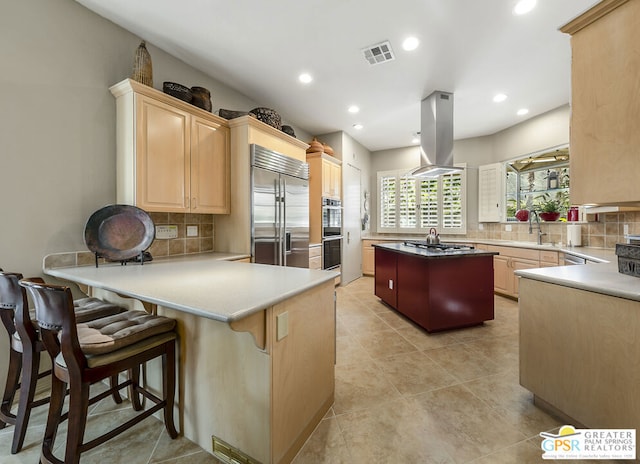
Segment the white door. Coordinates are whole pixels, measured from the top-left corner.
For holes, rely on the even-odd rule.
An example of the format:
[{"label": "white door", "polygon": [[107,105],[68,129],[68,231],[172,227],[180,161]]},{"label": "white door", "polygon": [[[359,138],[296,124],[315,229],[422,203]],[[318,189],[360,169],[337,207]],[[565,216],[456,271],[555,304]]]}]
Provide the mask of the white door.
[{"label": "white door", "polygon": [[345,285],[354,280],[362,276],[361,217],[361,170],[347,163],[343,165],[343,245],[341,271],[341,284]]}]

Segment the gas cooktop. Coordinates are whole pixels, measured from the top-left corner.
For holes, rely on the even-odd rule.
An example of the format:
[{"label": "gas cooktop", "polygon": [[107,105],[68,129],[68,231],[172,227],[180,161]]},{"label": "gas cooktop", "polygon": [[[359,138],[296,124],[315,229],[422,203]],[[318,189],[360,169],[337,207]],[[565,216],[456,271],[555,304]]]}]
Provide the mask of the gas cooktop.
[{"label": "gas cooktop", "polygon": [[463,244],[451,244],[445,243],[433,244],[429,244],[424,240],[413,240],[409,241],[405,241],[404,245],[427,249],[435,251],[473,250],[475,248],[469,245]]}]

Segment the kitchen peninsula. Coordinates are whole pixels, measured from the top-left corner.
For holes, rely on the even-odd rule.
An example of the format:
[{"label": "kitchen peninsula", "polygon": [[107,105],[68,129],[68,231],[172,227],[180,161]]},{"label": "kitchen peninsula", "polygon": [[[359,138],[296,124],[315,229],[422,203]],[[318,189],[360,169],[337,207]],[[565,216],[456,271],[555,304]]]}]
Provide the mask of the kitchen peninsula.
[{"label": "kitchen peninsula", "polygon": [[[335,292],[333,280],[338,273],[216,260],[214,253],[157,260],[143,265],[108,263],[95,266],[50,267],[46,256],[44,270],[48,275],[90,287],[94,295],[113,301],[143,302],[146,308],[177,320],[179,336],[178,397],[180,428],[185,436],[209,452],[213,450],[228,449],[254,459],[246,462],[279,463],[290,462],[332,404],[334,397],[335,327]],[[150,364],[148,368],[150,383],[154,386],[161,366]]]},{"label": "kitchen peninsula", "polygon": [[617,272],[617,262],[555,267],[515,271],[520,278],[520,384],[534,394],[534,401],[540,407],[560,414],[573,425],[594,428],[640,428],[640,402],[637,391],[640,380],[638,353],[640,349],[640,279]]},{"label": "kitchen peninsula", "polygon": [[442,244],[438,247],[429,247],[416,242],[407,241],[403,243],[375,244],[375,294],[386,303],[430,332],[476,325],[494,318],[493,275],[493,256],[499,253],[474,249],[468,246],[446,245]]}]

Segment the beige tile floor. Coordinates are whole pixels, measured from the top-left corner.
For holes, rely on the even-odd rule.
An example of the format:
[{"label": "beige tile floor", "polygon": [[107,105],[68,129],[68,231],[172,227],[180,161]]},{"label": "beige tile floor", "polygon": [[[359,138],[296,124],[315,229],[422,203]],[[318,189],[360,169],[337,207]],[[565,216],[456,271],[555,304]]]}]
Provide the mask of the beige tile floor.
[{"label": "beige tile floor", "polygon": [[[428,334],[381,303],[373,294],[373,278],[362,278],[337,289],[337,351],[335,403],[294,460],[294,464],[451,463],[509,464],[542,463],[539,432],[554,431],[563,423],[534,407],[531,394],[518,384],[518,308],[516,302],[495,296],[495,320],[478,327],[433,334]],[[215,458],[184,438],[169,440],[161,422],[151,419],[83,456],[82,463],[138,464],[157,463],[219,463]],[[38,462],[40,439],[46,417],[46,407],[40,407],[32,416],[24,450],[15,456],[9,453],[13,427],[0,430],[0,464],[34,463]],[[86,436],[94,436],[114,422],[130,414],[128,407],[116,406],[108,397],[92,409]],[[64,430],[60,431],[58,442],[64,441]]]}]

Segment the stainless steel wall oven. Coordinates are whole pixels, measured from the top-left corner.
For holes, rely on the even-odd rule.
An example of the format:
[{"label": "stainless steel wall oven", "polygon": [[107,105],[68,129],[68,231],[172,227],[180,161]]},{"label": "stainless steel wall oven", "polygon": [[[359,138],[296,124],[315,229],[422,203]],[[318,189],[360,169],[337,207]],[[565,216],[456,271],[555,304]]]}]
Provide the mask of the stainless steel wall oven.
[{"label": "stainless steel wall oven", "polygon": [[339,200],[327,198],[322,198],[322,234],[323,238],[329,238],[343,235],[342,234],[342,210],[341,201]]},{"label": "stainless steel wall oven", "polygon": [[332,269],[340,266],[341,262],[341,251],[342,237],[338,236],[333,238],[325,239],[322,241],[323,261],[323,269]]}]

